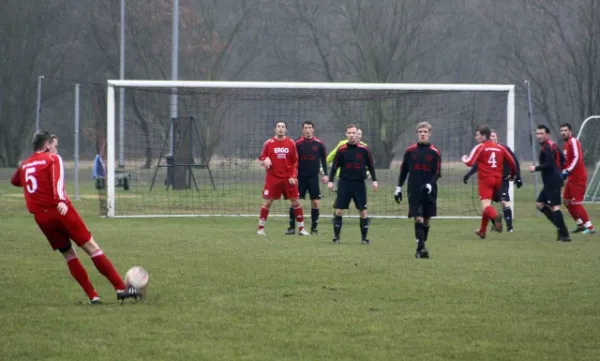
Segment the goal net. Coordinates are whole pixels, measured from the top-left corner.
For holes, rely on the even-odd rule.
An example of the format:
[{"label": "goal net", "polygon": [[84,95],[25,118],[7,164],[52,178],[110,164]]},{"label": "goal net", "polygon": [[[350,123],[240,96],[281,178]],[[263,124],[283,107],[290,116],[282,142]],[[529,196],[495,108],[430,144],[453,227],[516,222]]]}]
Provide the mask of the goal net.
[{"label": "goal net", "polygon": [[[461,155],[469,152],[475,144],[473,137],[476,125],[484,123],[498,131],[502,142],[514,148],[514,85],[300,83],[109,80],[107,91],[107,216],[112,217],[223,216],[259,216],[265,171],[256,161],[263,144],[273,133],[275,122],[282,120],[288,124],[288,136],[295,138],[302,136],[301,123],[310,119],[315,125],[315,135],[323,141],[330,152],[345,136],[345,124],[354,123],[362,130],[362,138],[374,155],[380,188],[376,194],[369,190],[367,203],[372,217],[407,217],[407,202],[398,204],[392,199],[404,150],[416,141],[416,124],[424,120],[432,124],[432,142],[442,153],[442,177],[439,181],[438,216],[450,218],[475,217],[480,213],[476,176],[467,185],[462,182],[467,169],[460,161]],[[322,184],[321,211],[332,210],[335,195]],[[274,203],[271,215],[288,216],[289,201]],[[122,88],[126,99],[121,109],[118,100]],[[310,206],[307,199],[303,207]]]},{"label": "goal net", "polygon": [[[588,182],[584,198],[584,203],[596,203],[600,202],[600,140],[597,135],[600,134],[600,115],[593,115],[585,119],[577,133],[577,137],[581,143],[583,150],[584,161],[588,172]],[[577,130],[573,129],[574,133]]]}]

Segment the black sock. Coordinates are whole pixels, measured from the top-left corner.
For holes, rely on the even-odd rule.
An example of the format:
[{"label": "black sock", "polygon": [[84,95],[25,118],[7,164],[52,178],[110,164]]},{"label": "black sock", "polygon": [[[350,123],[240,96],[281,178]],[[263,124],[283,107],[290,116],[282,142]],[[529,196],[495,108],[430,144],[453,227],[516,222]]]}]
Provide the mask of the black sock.
[{"label": "black sock", "polygon": [[334,215],[333,226],[334,234],[335,238],[339,238],[342,227],[342,216]]},{"label": "black sock", "polygon": [[425,246],[425,234],[424,227],[423,223],[419,223],[415,222],[414,226],[415,232],[415,236],[417,240],[417,250],[422,250]]},{"label": "black sock", "polygon": [[294,210],[291,206],[289,209],[289,228],[295,229],[295,219]]},{"label": "black sock", "polygon": [[311,211],[311,230],[316,229],[317,229],[318,223],[318,221],[320,213],[318,208],[312,208]]},{"label": "black sock", "polygon": [[[545,215],[550,222],[558,228],[560,228],[556,223],[556,221],[554,217],[554,213],[552,211],[549,207],[543,207],[543,208],[539,210]],[[564,220],[563,221],[564,223]]]},{"label": "black sock", "polygon": [[430,227],[428,224],[423,224],[424,228],[424,241],[426,242],[428,239],[428,235]]},{"label": "black sock", "polygon": [[511,228],[513,227],[512,210],[510,207],[510,206],[503,208],[503,212],[506,223],[507,228]]},{"label": "black sock", "polygon": [[560,209],[553,212],[555,221],[561,235],[566,237],[569,236],[569,233],[566,226],[564,219],[564,217]]},{"label": "black sock", "polygon": [[360,225],[361,235],[362,239],[366,239],[367,237],[369,226],[369,219],[367,218],[361,218],[360,221]]}]

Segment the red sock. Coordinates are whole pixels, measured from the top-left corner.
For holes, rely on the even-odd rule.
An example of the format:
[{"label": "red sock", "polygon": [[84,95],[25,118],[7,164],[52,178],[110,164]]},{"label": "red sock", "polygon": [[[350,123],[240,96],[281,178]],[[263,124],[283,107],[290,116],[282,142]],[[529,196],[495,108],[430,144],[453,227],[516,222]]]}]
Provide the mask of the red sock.
[{"label": "red sock", "polygon": [[258,229],[264,229],[265,224],[269,214],[269,208],[263,207],[261,207],[260,212],[259,222]]},{"label": "red sock", "polygon": [[589,229],[594,229],[594,228],[590,221],[589,216],[585,208],[582,204],[577,204],[576,206],[576,210],[579,216],[579,217],[582,221],[584,226]]},{"label": "red sock", "polygon": [[84,291],[90,300],[91,300],[99,295],[95,290],[90,281],[87,273],[85,269],[78,258],[72,258],[67,261],[67,265],[72,276],[77,281]]},{"label": "red sock", "polygon": [[485,234],[486,234],[486,231],[489,220],[493,220],[497,217],[497,213],[495,209],[491,206],[487,206],[484,210],[482,216],[481,224],[480,233]]},{"label": "red sock", "polygon": [[576,221],[580,218],[579,211],[577,205],[573,204],[569,204],[566,208],[573,219]]},{"label": "red sock", "polygon": [[299,226],[299,229],[300,231],[304,229],[304,219],[303,210],[301,206],[296,207],[298,208],[294,208],[294,214],[296,221],[296,222]]},{"label": "red sock", "polygon": [[125,290],[125,285],[122,279],[108,258],[103,254],[102,250],[98,250],[91,255],[91,259],[98,270],[103,276],[107,278],[116,290]]}]

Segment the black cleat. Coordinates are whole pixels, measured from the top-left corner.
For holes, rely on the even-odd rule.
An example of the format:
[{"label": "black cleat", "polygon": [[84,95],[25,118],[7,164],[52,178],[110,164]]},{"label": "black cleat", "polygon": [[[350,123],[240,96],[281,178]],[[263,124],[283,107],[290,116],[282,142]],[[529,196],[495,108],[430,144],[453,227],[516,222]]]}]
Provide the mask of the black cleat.
[{"label": "black cleat", "polygon": [[312,234],[310,235],[318,235],[318,230],[316,228],[312,228],[314,229],[311,229],[310,233]]},{"label": "black cleat", "polygon": [[366,239],[362,239],[361,243],[365,245],[367,245],[371,244],[371,241],[365,238]]},{"label": "black cleat", "polygon": [[570,237],[571,236],[560,236],[558,240],[558,242],[565,243],[567,242],[571,242],[572,241]]},{"label": "black cleat", "polygon": [[288,228],[285,234],[286,235],[294,235],[295,233],[295,228],[291,227],[289,228]]},{"label": "black cleat", "polygon": [[507,227],[507,232],[511,233],[514,232],[514,228],[511,226],[512,227]]},{"label": "black cleat", "polygon": [[333,238],[332,243],[335,244],[340,244],[340,239],[336,237],[337,238]]},{"label": "black cleat", "polygon": [[117,292],[117,300],[123,301],[128,298],[133,298],[137,301],[140,297],[141,299],[141,294],[133,287],[129,286],[126,290],[120,291]]},{"label": "black cleat", "polygon": [[422,248],[424,249],[418,250],[416,251],[415,258],[429,259],[429,253],[427,249],[426,248]]},{"label": "black cleat", "polygon": [[494,226],[494,231],[499,232],[497,233],[502,233],[503,229],[502,220],[502,216],[498,214],[493,222]]},{"label": "black cleat", "polygon": [[573,233],[579,233],[585,230],[586,228],[582,225],[578,225],[575,229],[570,232]]}]

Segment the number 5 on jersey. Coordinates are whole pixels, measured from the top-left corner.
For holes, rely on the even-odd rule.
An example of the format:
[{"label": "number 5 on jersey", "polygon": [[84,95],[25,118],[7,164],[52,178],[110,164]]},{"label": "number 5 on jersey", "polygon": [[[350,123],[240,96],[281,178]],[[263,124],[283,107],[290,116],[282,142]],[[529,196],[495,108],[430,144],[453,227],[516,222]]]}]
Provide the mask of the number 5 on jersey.
[{"label": "number 5 on jersey", "polygon": [[497,152],[492,152],[488,160],[488,164],[490,164],[490,167],[493,168],[497,168],[496,153]]},{"label": "number 5 on jersey", "polygon": [[31,168],[27,168],[25,172],[25,181],[27,186],[26,188],[29,193],[35,193],[38,187],[38,184],[36,178],[32,175],[34,174],[36,169],[33,167]]}]

